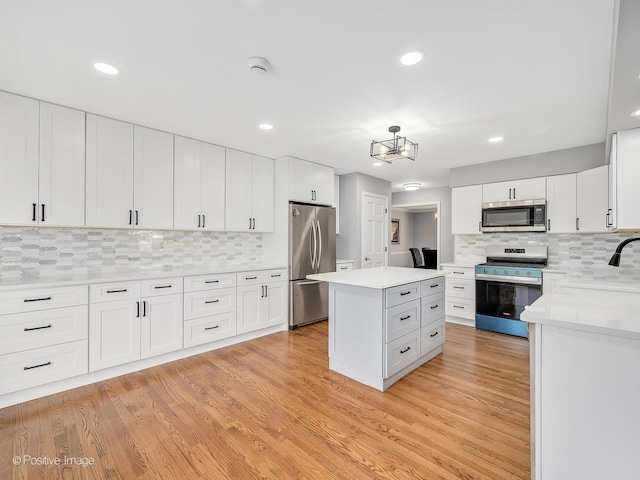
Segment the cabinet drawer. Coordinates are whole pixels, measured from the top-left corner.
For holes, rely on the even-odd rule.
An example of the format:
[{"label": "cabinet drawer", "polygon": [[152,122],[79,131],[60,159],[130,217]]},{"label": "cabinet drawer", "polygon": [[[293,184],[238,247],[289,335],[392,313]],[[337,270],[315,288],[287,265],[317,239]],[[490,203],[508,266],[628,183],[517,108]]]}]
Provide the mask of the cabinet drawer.
[{"label": "cabinet drawer", "polygon": [[444,267],[443,269],[447,274],[447,279],[460,279],[475,280],[475,268],[465,267],[452,267]]},{"label": "cabinet drawer", "polygon": [[183,289],[183,281],[182,277],[175,277],[171,278],[146,280],[140,282],[140,287],[141,297],[147,297],[182,293]]},{"label": "cabinet drawer", "polygon": [[421,298],[421,326],[423,327],[444,317],[445,313],[445,299],[442,293],[428,296]]},{"label": "cabinet drawer", "polygon": [[215,341],[230,337],[236,335],[236,312],[229,312],[222,314],[208,316],[184,322],[184,344],[185,348]]},{"label": "cabinet drawer", "polygon": [[390,377],[404,368],[420,357],[420,331],[419,329],[389,343],[385,347],[385,378]]},{"label": "cabinet drawer", "polygon": [[437,293],[444,292],[445,288],[445,281],[444,277],[437,277],[437,278],[420,282],[421,296],[425,297],[426,296],[432,295]]},{"label": "cabinet drawer", "polygon": [[236,283],[236,273],[227,273],[223,274],[201,275],[184,277],[184,291],[187,292],[209,290],[223,288],[235,287]]},{"label": "cabinet drawer", "polygon": [[420,298],[410,302],[404,303],[385,310],[385,340],[387,343],[415,330],[420,327]]},{"label": "cabinet drawer", "polygon": [[407,284],[385,289],[386,303],[386,307],[388,308],[420,298],[420,283],[417,282]]},{"label": "cabinet drawer", "polygon": [[336,266],[336,271],[340,271],[351,270],[353,269],[353,263],[351,262],[346,262],[344,263],[338,263]]},{"label": "cabinet drawer", "polygon": [[34,289],[0,292],[0,315],[5,314],[25,312],[54,308],[82,305],[88,304],[88,290],[86,285],[80,286],[41,288]]},{"label": "cabinet drawer", "polygon": [[237,274],[237,285],[239,286],[261,284],[269,283],[271,282],[287,280],[287,276],[286,269],[276,269],[274,270],[266,270],[258,271],[242,272]]},{"label": "cabinet drawer", "polygon": [[472,300],[461,298],[447,298],[446,301],[445,313],[448,315],[460,317],[470,319],[475,319],[475,302]]},{"label": "cabinet drawer", "polygon": [[228,288],[226,289],[219,289],[211,291],[197,292],[189,292],[184,294],[184,320],[203,317],[216,314],[230,312],[236,310],[236,288]]},{"label": "cabinet drawer", "polygon": [[96,284],[90,285],[90,303],[97,303],[120,300],[126,300],[130,299],[137,300],[140,298],[140,281],[134,282],[120,282]]},{"label": "cabinet drawer", "polygon": [[445,339],[445,324],[443,320],[440,322],[421,328],[421,352],[420,356],[423,356],[427,354],[435,348],[444,343]]},{"label": "cabinet drawer", "polygon": [[5,315],[0,317],[0,353],[11,353],[84,339],[88,337],[88,306],[81,306],[69,307],[16,314]]},{"label": "cabinet drawer", "polygon": [[0,356],[0,395],[83,374],[88,372],[88,352],[87,339],[15,353]]},{"label": "cabinet drawer", "polygon": [[459,298],[464,298],[472,300],[475,299],[475,280],[453,278],[449,278],[446,283],[446,292],[447,296],[451,296]]}]

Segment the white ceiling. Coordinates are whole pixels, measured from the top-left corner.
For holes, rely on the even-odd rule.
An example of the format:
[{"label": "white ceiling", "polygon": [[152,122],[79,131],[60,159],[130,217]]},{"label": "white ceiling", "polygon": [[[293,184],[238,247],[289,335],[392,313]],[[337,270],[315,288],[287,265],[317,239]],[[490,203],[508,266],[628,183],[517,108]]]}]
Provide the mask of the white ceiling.
[{"label": "white ceiling", "polygon": [[[0,23],[0,89],[274,158],[289,155],[333,166],[339,174],[359,171],[392,181],[394,192],[405,182],[421,182],[424,187],[447,186],[449,168],[605,141],[614,0],[384,0],[217,0],[106,0],[2,0]],[[369,152],[370,141],[389,139],[388,126],[401,125],[401,133],[420,145],[419,158],[373,168]],[[263,76],[248,72],[247,58],[262,55],[272,63],[272,70]],[[426,51],[426,60],[414,67],[401,66],[399,56],[412,48]],[[91,65],[98,60],[114,64],[124,72],[116,78],[97,73]],[[263,121],[276,126],[269,132],[256,128]],[[488,144],[489,136],[504,136],[501,144]]]}]

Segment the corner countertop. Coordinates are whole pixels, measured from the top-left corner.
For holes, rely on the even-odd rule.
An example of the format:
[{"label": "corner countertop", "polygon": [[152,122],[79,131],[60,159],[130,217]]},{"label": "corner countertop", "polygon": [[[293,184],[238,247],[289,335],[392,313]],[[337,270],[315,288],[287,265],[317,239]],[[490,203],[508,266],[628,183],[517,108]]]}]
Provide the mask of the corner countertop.
[{"label": "corner countertop", "polygon": [[553,293],[545,294],[528,307],[521,315],[521,320],[528,322],[621,337],[628,338],[640,339],[640,288],[619,285],[611,286],[601,286],[582,283],[560,285]]},{"label": "corner countertop", "polygon": [[445,272],[441,270],[432,270],[412,268],[394,267],[376,267],[364,269],[348,270],[336,272],[308,275],[307,278],[313,280],[318,280],[333,283],[375,289],[383,289],[414,282],[431,279],[444,276]]},{"label": "corner countertop", "polygon": [[118,269],[95,272],[63,273],[58,274],[6,277],[0,277],[0,290],[14,290],[24,288],[49,288],[49,287],[124,281],[146,280],[162,278],[194,276],[195,275],[207,275],[287,268],[285,265],[261,264],[211,265],[202,265],[190,267],[171,267],[152,269]]},{"label": "corner countertop", "polygon": [[[446,262],[448,263],[443,263],[442,262],[441,267],[462,268],[474,268],[478,264],[476,263],[471,263],[451,262]],[[482,263],[482,261],[478,261],[478,263]]]}]

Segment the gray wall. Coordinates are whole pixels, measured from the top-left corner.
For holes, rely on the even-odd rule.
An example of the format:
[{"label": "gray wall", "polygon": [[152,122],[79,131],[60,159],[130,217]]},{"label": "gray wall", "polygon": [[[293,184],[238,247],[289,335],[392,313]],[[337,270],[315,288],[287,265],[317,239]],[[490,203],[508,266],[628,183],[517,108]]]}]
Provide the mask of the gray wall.
[{"label": "gray wall", "polygon": [[391,266],[406,267],[412,267],[413,265],[408,249],[414,246],[414,214],[409,212],[391,209],[391,218],[400,220],[400,243],[396,245],[392,244],[390,247],[389,264]]},{"label": "gray wall", "polygon": [[485,163],[471,165],[450,169],[450,187],[454,187],[511,180],[537,177],[579,172],[607,164],[607,158],[605,154],[605,142],[596,144],[571,148],[532,155],[506,159]]},{"label": "gray wall", "polygon": [[[362,191],[387,196],[389,200],[389,207],[392,203],[391,188],[391,182],[360,173],[352,173],[340,176],[340,233],[337,237],[337,258],[354,260],[354,268],[361,268],[362,264],[361,260],[362,226],[361,214],[362,208]],[[387,245],[391,244],[388,238]]]},{"label": "gray wall", "polygon": [[426,247],[433,249],[437,249],[437,221],[435,217],[435,212],[413,213],[414,233],[414,245],[419,248]]}]

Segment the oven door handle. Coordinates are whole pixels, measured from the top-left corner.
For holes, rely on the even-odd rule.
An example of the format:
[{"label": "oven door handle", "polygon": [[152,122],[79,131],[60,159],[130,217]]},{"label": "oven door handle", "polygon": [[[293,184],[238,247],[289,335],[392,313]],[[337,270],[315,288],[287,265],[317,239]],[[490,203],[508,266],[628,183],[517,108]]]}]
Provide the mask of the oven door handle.
[{"label": "oven door handle", "polygon": [[484,280],[503,283],[512,283],[530,285],[542,285],[542,278],[528,278],[524,277],[504,276],[499,276],[487,274],[476,274],[476,279],[480,280]]}]

